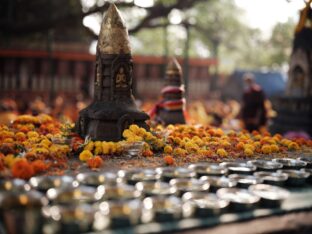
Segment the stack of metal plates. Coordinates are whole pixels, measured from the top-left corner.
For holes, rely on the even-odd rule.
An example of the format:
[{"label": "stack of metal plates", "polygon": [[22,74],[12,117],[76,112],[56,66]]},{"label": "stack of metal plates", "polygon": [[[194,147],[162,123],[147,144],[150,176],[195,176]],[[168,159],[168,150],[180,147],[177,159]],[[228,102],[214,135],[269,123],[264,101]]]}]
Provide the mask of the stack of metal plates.
[{"label": "stack of metal plates", "polygon": [[[193,164],[182,167],[169,167],[142,169],[124,170],[108,172],[84,172],[76,175],[54,176],[42,176],[34,177],[27,181],[16,179],[0,179],[0,191],[1,233],[19,234],[26,233],[77,233],[100,232],[114,232],[120,230],[142,233],[179,230],[187,228],[195,228],[240,220],[247,217],[254,217],[300,209],[312,206],[311,170],[312,166],[310,157],[302,157],[297,159],[288,158],[267,160],[255,160],[242,162],[202,163]],[[299,192],[301,194],[300,203],[295,203]]]}]

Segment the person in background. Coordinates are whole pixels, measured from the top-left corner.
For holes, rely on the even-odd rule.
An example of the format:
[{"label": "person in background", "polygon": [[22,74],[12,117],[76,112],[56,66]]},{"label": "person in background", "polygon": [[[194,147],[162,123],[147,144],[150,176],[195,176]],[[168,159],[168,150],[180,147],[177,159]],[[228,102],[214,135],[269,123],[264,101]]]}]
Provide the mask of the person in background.
[{"label": "person in background", "polygon": [[265,105],[265,95],[262,89],[259,85],[255,83],[254,75],[250,73],[246,73],[244,76],[245,89],[243,94],[242,103],[241,115],[244,126],[247,130],[251,132],[254,130],[258,130],[262,127],[266,125],[267,121],[267,115]]}]

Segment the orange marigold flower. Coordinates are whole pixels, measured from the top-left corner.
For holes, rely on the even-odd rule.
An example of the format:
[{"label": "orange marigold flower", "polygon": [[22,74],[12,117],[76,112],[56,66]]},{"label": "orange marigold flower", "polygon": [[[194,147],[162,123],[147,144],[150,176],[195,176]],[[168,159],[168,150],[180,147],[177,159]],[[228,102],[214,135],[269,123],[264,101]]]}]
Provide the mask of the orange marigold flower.
[{"label": "orange marigold flower", "polygon": [[170,145],[166,145],[164,148],[164,153],[169,154],[173,152],[173,150],[171,146]]},{"label": "orange marigold flower", "polygon": [[242,150],[244,147],[244,143],[242,142],[240,142],[236,144],[235,148],[239,150]]},{"label": "orange marigold flower", "polygon": [[169,155],[168,155],[164,157],[164,160],[167,165],[173,165],[175,161],[173,157]]},{"label": "orange marigold flower", "polygon": [[295,142],[291,142],[288,146],[288,149],[291,150],[296,150],[300,149],[299,145]]},{"label": "orange marigold flower", "polygon": [[87,160],[87,164],[89,168],[99,168],[103,165],[103,161],[101,157],[100,156],[97,156],[93,157]]},{"label": "orange marigold flower", "polygon": [[262,153],[266,154],[270,154],[271,153],[271,149],[270,145],[263,145],[261,148]]},{"label": "orange marigold flower", "polygon": [[24,179],[26,180],[30,178],[34,175],[34,170],[32,166],[27,160],[23,159],[16,161],[13,165],[11,170],[12,172],[13,177]]},{"label": "orange marigold flower", "polygon": [[4,157],[5,157],[1,152],[0,154],[0,171],[1,171],[5,168],[4,161]]},{"label": "orange marigold flower", "polygon": [[36,160],[30,164],[32,165],[35,175],[36,174],[42,172],[48,169],[48,165],[44,162],[41,160]]},{"label": "orange marigold flower", "polygon": [[153,156],[153,152],[149,149],[143,151],[143,156],[148,157]]}]

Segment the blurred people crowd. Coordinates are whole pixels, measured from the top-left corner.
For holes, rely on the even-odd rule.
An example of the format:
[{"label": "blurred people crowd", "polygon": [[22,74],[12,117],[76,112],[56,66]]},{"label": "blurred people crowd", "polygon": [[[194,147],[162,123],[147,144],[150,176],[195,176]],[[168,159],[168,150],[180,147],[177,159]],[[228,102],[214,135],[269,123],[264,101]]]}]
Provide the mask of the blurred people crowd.
[{"label": "blurred people crowd", "polygon": [[27,100],[19,98],[20,99],[6,98],[0,99],[0,124],[8,124],[15,120],[15,118],[19,115],[27,114],[36,115],[43,113],[48,114],[58,119],[63,122],[74,122],[78,118],[78,114],[80,110],[84,108],[89,102],[89,100],[83,100],[79,96],[74,98],[68,98],[63,95],[59,95],[51,102],[46,102],[42,97],[38,96],[33,100]]}]

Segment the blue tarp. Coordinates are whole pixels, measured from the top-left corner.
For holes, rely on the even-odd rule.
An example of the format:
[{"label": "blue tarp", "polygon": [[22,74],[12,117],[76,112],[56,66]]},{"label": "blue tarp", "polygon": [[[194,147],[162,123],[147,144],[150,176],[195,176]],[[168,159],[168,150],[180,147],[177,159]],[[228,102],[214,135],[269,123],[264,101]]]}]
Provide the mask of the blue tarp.
[{"label": "blue tarp", "polygon": [[275,71],[254,71],[240,70],[236,70],[229,78],[224,87],[222,91],[223,97],[228,98],[240,99],[242,95],[243,91],[244,82],[243,77],[245,73],[252,73],[255,77],[256,83],[260,85],[268,98],[276,96],[280,96],[283,95],[286,87],[286,82],[284,77],[282,73]]}]

